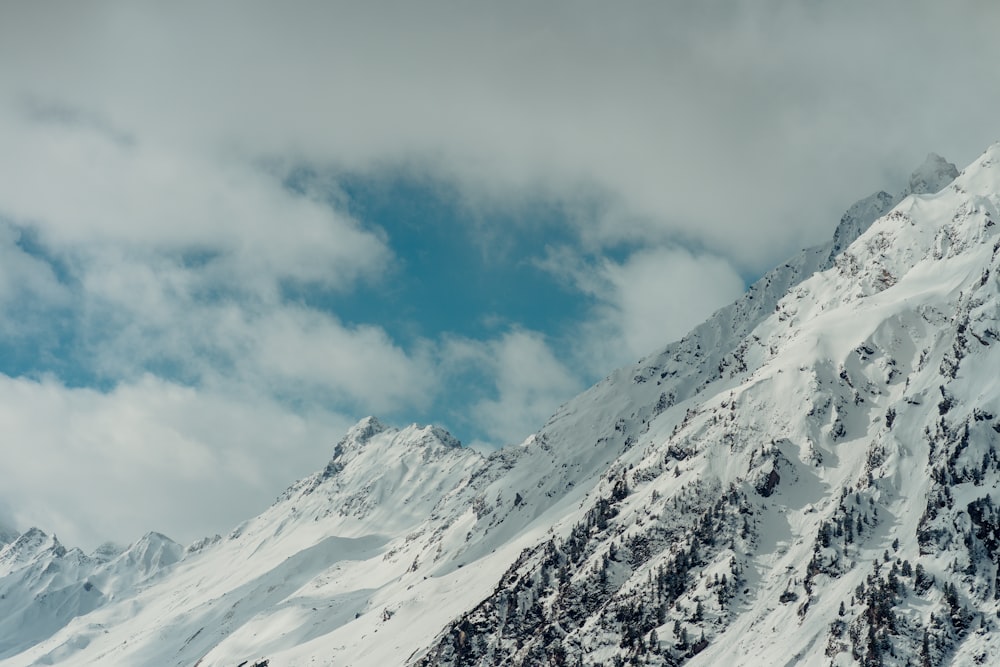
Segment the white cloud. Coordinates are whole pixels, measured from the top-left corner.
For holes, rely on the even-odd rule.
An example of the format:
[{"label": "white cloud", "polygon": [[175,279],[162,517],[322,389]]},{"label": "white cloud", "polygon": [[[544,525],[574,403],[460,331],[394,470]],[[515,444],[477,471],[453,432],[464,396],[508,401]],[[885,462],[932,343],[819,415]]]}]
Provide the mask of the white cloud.
[{"label": "white cloud", "polygon": [[133,259],[166,254],[194,253],[204,257],[206,277],[245,289],[272,290],[276,280],[293,280],[344,289],[360,278],[378,278],[385,270],[391,255],[380,233],[363,230],[358,223],[324,203],[283,189],[279,176],[232,157],[181,151],[144,137],[126,144],[84,125],[43,122],[0,110],[0,142],[7,148],[0,162],[0,214],[37,231],[40,240],[53,252],[84,262],[116,250]]},{"label": "white cloud", "polygon": [[37,381],[0,375],[0,429],[4,434],[4,465],[0,467],[0,488],[19,528],[35,525],[57,533],[65,543],[92,548],[98,540],[111,539],[126,543],[155,528],[183,542],[236,523],[263,509],[272,498],[296,478],[321,467],[350,421],[330,412],[295,413],[270,399],[247,392],[196,390],[147,376],[106,393],[88,389],[69,389],[50,377]]},{"label": "white cloud", "polygon": [[541,266],[594,298],[591,318],[584,326],[575,351],[591,373],[601,374],[612,368],[633,362],[681,337],[715,311],[738,297],[744,288],[741,278],[727,261],[717,256],[695,253],[674,247],[644,249],[633,253],[620,263],[605,258],[595,263],[587,261],[567,249],[553,250]]},{"label": "white cloud", "polygon": [[[64,305],[67,300],[68,294],[57,278],[49,264],[34,257],[18,245],[21,235],[18,229],[0,220],[0,305],[9,306],[12,302],[25,299],[42,301],[49,304]],[[5,322],[0,319],[0,326]]]},{"label": "white cloud", "polygon": [[[379,281],[392,271],[391,253],[380,230],[368,230],[327,203],[283,188],[279,175],[238,160],[176,149],[138,135],[123,142],[96,121],[76,122],[71,109],[58,115],[29,118],[0,111],[0,140],[8,149],[0,159],[0,213],[13,222],[0,230],[0,257],[7,259],[0,270],[0,299],[15,293],[32,296],[40,310],[72,304],[75,328],[89,349],[79,351],[99,373],[113,380],[136,377],[152,364],[167,365],[193,381],[202,383],[221,373],[228,378],[258,379],[275,388],[327,392],[321,401],[375,412],[425,405],[434,393],[434,378],[428,360],[401,350],[378,326],[345,326],[328,313],[284,302],[280,287],[289,282],[333,292],[351,290],[360,280]],[[45,259],[24,252],[14,242],[19,230],[30,231],[46,256],[67,266],[69,284],[61,284]]]},{"label": "white cloud", "polygon": [[507,4],[489,9],[447,2],[344,5],[306,2],[293,10],[266,3],[156,6],[104,2],[99,9],[24,5],[8,12],[0,33],[0,71],[10,92],[79,106],[90,128],[120,128],[114,136],[135,136],[138,151],[151,139],[184,152],[288,156],[362,171],[400,164],[456,182],[467,195],[505,202],[536,192],[571,203],[584,191],[603,199],[611,215],[593,218],[584,230],[595,243],[612,243],[624,236],[662,243],[681,233],[756,268],[765,268],[801,246],[822,239],[845,206],[891,174],[898,180],[931,149],[965,163],[996,137],[991,111],[1000,103],[1000,81],[989,32],[1000,17],[998,5],[980,0],[947,3],[896,0],[875,5],[855,3],[638,3],[628,11],[597,3]]},{"label": "white cloud", "polygon": [[327,314],[293,307],[273,311],[258,321],[250,321],[239,327],[241,331],[251,332],[249,355],[258,369],[268,377],[294,385],[304,383],[321,392],[333,392],[334,397],[375,412],[390,412],[405,407],[427,408],[438,388],[437,372],[427,349],[409,354],[396,345],[381,328],[371,325],[346,327]]},{"label": "white cloud", "polygon": [[414,345],[412,352],[403,349],[377,325],[345,325],[330,313],[291,303],[258,299],[201,299],[190,291],[190,283],[203,278],[195,272],[171,264],[155,265],[122,261],[88,274],[81,297],[85,314],[80,324],[90,340],[89,361],[108,378],[133,377],[147,368],[167,365],[197,384],[236,381],[264,387],[278,395],[295,396],[307,402],[367,412],[387,413],[424,408],[435,397],[440,381],[427,343]]},{"label": "white cloud", "polygon": [[738,297],[744,289],[743,283],[730,264],[718,257],[692,254],[683,250],[670,248],[638,251],[621,264],[606,261],[600,274],[607,286],[601,319],[616,335],[611,340],[621,341],[627,353],[636,359],[682,336],[717,309]]},{"label": "white cloud", "polygon": [[494,446],[519,442],[542,426],[547,418],[566,400],[583,388],[581,378],[557,358],[543,335],[538,332],[514,329],[495,339],[487,341],[451,340],[444,346],[443,355],[450,370],[455,374],[470,369],[484,373],[492,385],[485,396],[476,401],[471,408],[472,421],[490,440],[490,444]]}]

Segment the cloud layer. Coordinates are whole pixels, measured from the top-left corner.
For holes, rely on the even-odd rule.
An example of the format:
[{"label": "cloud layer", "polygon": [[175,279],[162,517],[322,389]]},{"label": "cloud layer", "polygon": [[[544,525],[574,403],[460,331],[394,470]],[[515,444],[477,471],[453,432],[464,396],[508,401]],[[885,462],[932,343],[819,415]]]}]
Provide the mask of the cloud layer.
[{"label": "cloud layer", "polygon": [[[374,3],[351,7],[301,2],[294,11],[264,3],[153,8],[106,2],[97,9],[62,5],[63,20],[53,21],[49,8],[19,7],[1,37],[6,89],[81,110],[63,115],[113,135],[238,156],[288,156],[360,170],[404,163],[458,182],[472,196],[503,199],[538,190],[571,201],[582,188],[600,194],[608,214],[586,223],[584,231],[597,243],[688,234],[758,267],[772,261],[769,238],[794,231],[794,242],[817,241],[826,234],[826,218],[802,216],[806,204],[833,215],[891,170],[902,176],[931,146],[964,164],[993,139],[989,112],[999,95],[989,30],[1000,21],[1000,9],[985,0],[964,0],[944,6],[932,2],[844,3],[638,3],[629,12],[603,4],[508,4],[487,10],[449,3]],[[973,88],[978,104],[956,104]]]},{"label": "cloud layer", "polygon": [[[1000,82],[993,45],[1000,8],[993,2],[786,3],[771,2],[697,3],[510,3],[488,8],[448,2],[341,5],[321,2],[139,5],[125,2],[26,4],[4,10],[0,29],[0,330],[0,422],[9,441],[0,455],[0,502],[21,526],[36,522],[86,544],[98,536],[127,541],[149,527],[188,537],[234,523],[296,476],[320,466],[343,426],[367,413],[451,423],[490,445],[519,440],[536,428],[555,407],[614,366],[634,360],[675,338],[739,293],[743,283],[799,248],[826,239],[846,205],[880,187],[896,189],[930,149],[965,164],[995,138]],[[496,320],[480,337],[447,331],[393,338],[399,322],[349,318],[336,307],[337,299],[389,293],[403,281],[420,280],[392,228],[358,216],[340,177],[379,179],[389,174],[411,179],[427,192],[447,192],[468,222],[471,251],[490,261],[541,267],[577,301],[582,317],[530,328],[506,313],[470,312],[467,317]],[[524,249],[544,226],[553,242]],[[316,180],[295,182],[304,169]]]},{"label": "cloud layer", "polygon": [[5,435],[4,465],[0,467],[0,485],[15,522],[21,526],[36,524],[56,533],[65,543],[93,548],[100,539],[131,540],[154,528],[184,540],[194,540],[206,527],[206,520],[247,516],[264,509],[273,497],[261,494],[262,489],[279,489],[288,483],[287,474],[304,475],[313,470],[349,423],[322,411],[297,415],[266,397],[185,387],[147,375],[107,393],[85,388],[70,389],[52,378],[35,379],[0,377],[0,427]]}]

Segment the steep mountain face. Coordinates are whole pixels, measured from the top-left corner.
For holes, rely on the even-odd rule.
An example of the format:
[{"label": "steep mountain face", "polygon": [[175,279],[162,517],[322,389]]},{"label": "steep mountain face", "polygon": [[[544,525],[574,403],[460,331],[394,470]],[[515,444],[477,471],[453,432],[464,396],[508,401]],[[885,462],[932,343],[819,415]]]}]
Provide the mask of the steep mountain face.
[{"label": "steep mountain face", "polygon": [[291,486],[270,509],[223,537],[202,540],[184,551],[154,533],[127,550],[75,555],[38,530],[27,531],[1,550],[0,664],[231,665],[269,659],[272,665],[745,664],[887,665],[992,664],[1000,662],[1000,643],[991,633],[1000,623],[1000,458],[995,447],[1000,434],[1000,257],[1000,146],[994,146],[961,174],[938,156],[930,156],[901,195],[878,193],[850,207],[829,244],[804,251],[763,277],[745,295],[665,350],[611,376],[561,408],[535,436],[484,458],[435,427],[393,429],[369,417],[347,433],[324,470]]},{"label": "steep mountain face", "polygon": [[[653,421],[637,443],[611,466],[583,517],[560,525],[549,540],[523,553],[484,602],[449,626],[420,664],[996,664],[1000,651],[991,635],[998,618],[997,495],[1000,396],[997,392],[998,279],[1000,238],[995,227],[1000,201],[1000,147],[994,146],[941,194],[907,197],[833,259],[833,266],[793,287],[718,364],[717,372],[701,372],[694,395]],[[635,379],[670,376],[678,359],[663,354]]]}]

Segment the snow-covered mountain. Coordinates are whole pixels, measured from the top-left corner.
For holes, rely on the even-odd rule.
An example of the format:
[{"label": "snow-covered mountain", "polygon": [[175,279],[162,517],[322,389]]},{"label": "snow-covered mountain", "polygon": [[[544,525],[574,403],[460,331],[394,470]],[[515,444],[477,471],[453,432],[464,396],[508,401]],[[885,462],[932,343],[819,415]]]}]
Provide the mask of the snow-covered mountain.
[{"label": "snow-covered mountain", "polygon": [[828,244],[804,251],[764,276],[745,295],[666,349],[612,375],[564,406],[529,440],[483,457],[436,427],[390,428],[369,417],[347,432],[324,470],[291,486],[268,510],[224,536],[203,540],[185,549],[154,533],[124,550],[108,546],[88,556],[35,529],[8,539],[0,552],[0,665],[273,665],[717,665],[883,665],[1000,664],[1000,462],[1000,144],[963,171],[932,155],[898,196],[880,192],[851,206]]}]

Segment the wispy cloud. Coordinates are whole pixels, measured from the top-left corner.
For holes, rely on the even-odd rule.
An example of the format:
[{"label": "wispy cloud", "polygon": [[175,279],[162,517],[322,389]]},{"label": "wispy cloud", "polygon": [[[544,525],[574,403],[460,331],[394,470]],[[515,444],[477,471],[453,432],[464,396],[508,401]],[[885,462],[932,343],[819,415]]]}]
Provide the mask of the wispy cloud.
[{"label": "wispy cloud", "polygon": [[552,248],[539,265],[592,297],[591,315],[575,337],[573,350],[579,363],[591,373],[599,374],[611,368],[634,362],[666,343],[678,339],[720,307],[736,298],[744,289],[743,282],[732,265],[720,256],[694,252],[678,247],[650,247],[630,253],[621,261],[604,258],[595,259],[564,247]]},{"label": "wispy cloud", "polygon": [[154,528],[184,540],[193,540],[206,525],[230,526],[266,506],[271,498],[264,489],[280,489],[289,482],[288,473],[303,475],[312,471],[350,422],[324,410],[295,415],[268,397],[230,387],[223,391],[196,389],[145,376],[106,393],[84,388],[71,389],[54,379],[13,379],[0,375],[0,425],[4,433],[4,465],[0,467],[0,485],[15,521],[24,529],[26,523],[39,523],[68,543],[93,548],[100,539],[131,540]]},{"label": "wispy cloud", "polygon": [[[142,142],[154,139],[170,146],[284,156],[364,171],[406,163],[460,185],[464,193],[498,201],[518,199],[527,191],[571,199],[582,189],[601,193],[621,215],[598,219],[629,221],[588,230],[600,241],[693,234],[714,248],[760,268],[774,261],[773,236],[790,237],[784,252],[826,235],[826,221],[892,169],[900,178],[932,147],[965,162],[993,139],[991,113],[1000,95],[989,30],[1000,18],[996,4],[977,0],[941,4],[895,0],[874,6],[855,3],[639,3],[628,10],[601,4],[528,7],[517,2],[485,10],[445,3],[400,4],[369,4],[349,8],[321,3],[298,5],[295,11],[265,4],[217,5],[186,13],[182,4],[154,8],[107,2],[95,11],[64,4],[55,11],[24,6],[11,11],[0,45],[6,89],[80,108]],[[954,104],[974,86],[977,104]]]},{"label": "wispy cloud", "polygon": [[[21,230],[0,220],[0,305],[10,308],[17,302],[36,301],[51,305],[65,305],[68,300],[68,293],[52,269],[51,265],[27,252],[19,245],[21,241]],[[0,326],[14,323],[5,318],[0,321]]]},{"label": "wispy cloud", "polygon": [[180,151],[152,140],[123,146],[101,133],[73,124],[39,124],[12,114],[0,118],[0,139],[7,148],[0,164],[0,211],[10,219],[35,230],[50,251],[82,262],[106,259],[109,252],[121,252],[137,258],[167,254],[180,258],[186,253],[199,253],[210,260],[200,270],[212,280],[226,280],[241,289],[273,290],[278,280],[308,281],[335,288],[347,286],[359,278],[378,276],[391,255],[377,230],[364,230],[357,222],[320,201],[288,191],[274,175],[234,157]]},{"label": "wispy cloud", "polygon": [[517,443],[539,428],[550,415],[569,397],[583,389],[581,376],[557,357],[543,333],[512,328],[494,339],[480,341],[453,339],[446,342],[442,351],[445,367],[451,375],[469,371],[483,375],[487,386],[470,407],[470,418],[489,439],[492,446]]}]

